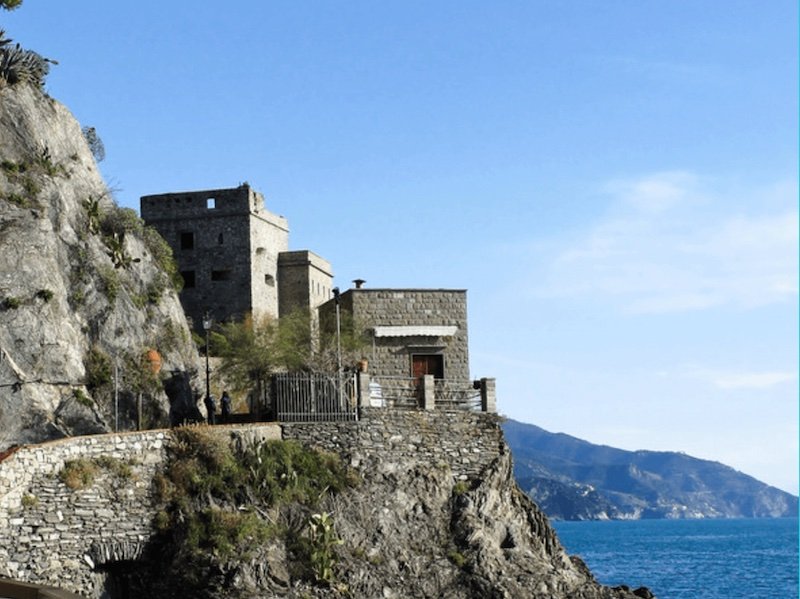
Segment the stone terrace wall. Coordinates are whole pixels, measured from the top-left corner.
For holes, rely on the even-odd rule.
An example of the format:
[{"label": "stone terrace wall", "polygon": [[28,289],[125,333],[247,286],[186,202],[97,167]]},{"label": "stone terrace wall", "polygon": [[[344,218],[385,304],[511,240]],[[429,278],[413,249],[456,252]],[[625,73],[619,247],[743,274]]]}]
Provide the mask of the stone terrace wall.
[{"label": "stone terrace wall", "polygon": [[416,461],[449,466],[455,478],[462,480],[478,477],[493,460],[508,451],[496,415],[487,413],[408,410],[394,410],[379,408],[362,408],[362,418],[358,422],[306,423],[282,424],[283,439],[291,439],[342,455],[357,469],[373,468],[378,462],[392,461],[410,469]]},{"label": "stone terrace wall", "polygon": [[[97,597],[105,584],[104,565],[139,559],[152,533],[151,524],[157,508],[152,485],[153,476],[164,466],[169,431],[156,431],[76,437],[39,445],[22,447],[0,463],[0,575],[20,581],[50,585]],[[418,462],[450,468],[455,479],[464,480],[478,477],[494,459],[508,452],[496,415],[484,413],[398,410],[363,408],[363,418],[357,422],[247,425],[214,427],[219,434],[228,436],[235,445],[285,438],[338,453],[356,469],[366,472],[379,466],[412,469]],[[82,489],[69,489],[58,477],[67,461],[81,459],[111,458],[108,465],[99,464],[95,480]],[[120,475],[113,465],[129,465],[131,475]]]},{"label": "stone terrace wall", "polygon": [[[23,447],[0,463],[0,575],[22,581],[48,584],[76,592],[91,594],[102,587],[104,575],[96,569],[106,563],[139,558],[151,534],[151,524],[156,508],[152,487],[153,476],[162,468],[166,455],[165,448],[169,433],[165,430],[145,432],[75,437],[40,445]],[[128,464],[131,476],[120,476],[111,468],[98,466],[96,479],[84,488],[75,490],[68,488],[58,477],[66,462],[79,459],[113,458],[115,464]],[[219,434],[229,434],[232,439],[260,440],[281,438],[278,425],[267,425],[217,428]]]}]

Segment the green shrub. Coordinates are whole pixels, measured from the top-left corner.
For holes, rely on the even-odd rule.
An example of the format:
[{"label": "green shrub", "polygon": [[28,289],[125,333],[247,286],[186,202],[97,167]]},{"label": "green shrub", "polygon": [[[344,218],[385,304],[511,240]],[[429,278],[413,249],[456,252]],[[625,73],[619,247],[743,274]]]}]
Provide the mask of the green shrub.
[{"label": "green shrub", "polygon": [[30,494],[24,494],[21,499],[21,503],[24,508],[32,508],[38,506],[39,502],[38,498],[34,495]]},{"label": "green shrub", "polygon": [[110,472],[119,478],[125,479],[129,479],[133,477],[133,472],[132,465],[130,461],[123,460],[109,456],[100,456],[94,460],[98,466]]},{"label": "green shrub", "polygon": [[116,234],[122,237],[126,234],[131,233],[141,237],[144,227],[144,222],[133,209],[114,206],[102,214],[100,225],[100,229],[103,235],[110,237]]},{"label": "green shrub", "polygon": [[142,240],[148,249],[154,260],[164,272],[175,290],[180,291],[183,286],[183,280],[180,274],[171,248],[154,227],[145,226],[142,232]]},{"label": "green shrub", "polygon": [[70,294],[68,299],[69,303],[72,308],[76,308],[82,306],[85,301],[85,294],[83,290],[79,288],[74,288]]},{"label": "green shrub", "polygon": [[335,547],[343,543],[336,533],[333,517],[327,511],[311,515],[308,523],[310,535],[310,561],[316,580],[328,584],[334,583],[334,570],[336,563]]},{"label": "green shrub", "polygon": [[23,194],[14,192],[11,192],[0,196],[4,200],[21,208],[27,208],[31,206],[31,203],[27,197]]},{"label": "green shrub", "polygon": [[[49,71],[49,65],[51,61],[32,51],[23,49],[19,44],[10,45],[11,39],[3,38],[4,32],[0,31],[0,36],[4,42],[0,47],[0,83],[14,85],[28,82],[40,88],[44,87],[44,81]],[[17,0],[9,0],[12,6],[21,3]]]},{"label": "green shrub", "polygon": [[54,292],[49,289],[41,289],[36,292],[35,297],[42,300],[46,303],[50,301],[54,297]]},{"label": "green shrub", "polygon": [[78,459],[67,461],[59,474],[59,478],[65,485],[71,489],[76,490],[84,488],[88,486],[93,482],[97,472],[97,465],[91,460],[83,458]]},{"label": "green shrub", "polygon": [[467,561],[467,558],[461,552],[454,550],[449,551],[447,556],[450,561],[459,568],[463,568]]},{"label": "green shrub", "polygon": [[[153,525],[159,535],[160,563],[179,570],[182,584],[188,590],[207,588],[209,571],[218,571],[220,560],[249,558],[270,539],[279,538],[286,544],[292,568],[301,576],[322,581],[332,580],[335,557],[332,550],[339,542],[329,515],[311,516],[311,510],[326,493],[335,492],[357,482],[335,455],[322,453],[293,442],[274,441],[238,452],[232,450],[226,436],[215,433],[212,428],[200,426],[173,429],[168,447],[168,461],[163,473],[154,477],[154,491],[164,507],[154,516]],[[268,521],[258,515],[267,513],[274,515]],[[316,533],[309,527],[312,522],[316,525]]]},{"label": "green shrub", "polygon": [[186,545],[190,551],[201,554],[210,553],[215,556],[224,559],[236,554],[237,559],[247,559],[255,547],[275,536],[275,528],[260,519],[252,512],[236,512],[210,507],[193,514],[187,521]]},{"label": "green shrub", "polygon": [[49,148],[46,144],[39,151],[34,160],[34,164],[40,171],[49,176],[54,176],[66,174],[65,169],[61,165],[54,162]]},{"label": "green shrub", "polygon": [[93,402],[90,397],[87,396],[81,388],[74,388],[73,391],[73,398],[80,404],[86,407],[93,407]]},{"label": "green shrub", "polygon": [[102,286],[102,290],[109,302],[109,303],[113,304],[116,300],[118,296],[120,288],[120,280],[115,268],[112,268],[106,265],[101,265],[97,270]]},{"label": "green shrub", "polygon": [[17,309],[21,306],[22,302],[20,298],[12,296],[6,296],[3,300],[0,306],[4,310],[8,310]]},{"label": "green shrub", "polygon": [[451,493],[455,496],[460,496],[466,493],[470,489],[469,484],[465,481],[458,481],[454,486]]},{"label": "green shrub", "polygon": [[113,372],[113,364],[110,356],[99,348],[95,346],[90,349],[84,358],[84,365],[86,373],[86,385],[89,390],[94,390],[110,384],[112,380]]},{"label": "green shrub", "polygon": [[0,168],[6,175],[11,176],[17,175],[27,170],[27,165],[23,162],[15,162],[7,160],[3,160],[0,164]]}]

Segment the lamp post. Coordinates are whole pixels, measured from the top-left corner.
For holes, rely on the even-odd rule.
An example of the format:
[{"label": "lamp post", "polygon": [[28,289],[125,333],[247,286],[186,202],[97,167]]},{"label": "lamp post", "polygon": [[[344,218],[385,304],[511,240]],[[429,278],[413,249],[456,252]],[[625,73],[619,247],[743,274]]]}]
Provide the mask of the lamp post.
[{"label": "lamp post", "polygon": [[206,402],[208,402],[210,395],[210,377],[209,354],[209,334],[213,322],[209,312],[206,312],[203,318],[202,325],[205,332],[205,358],[206,380]]},{"label": "lamp post", "polygon": [[114,360],[114,389],[115,411],[115,432],[119,432],[119,365],[118,356],[115,355]]},{"label": "lamp post", "polygon": [[337,378],[339,390],[339,395],[340,407],[342,404],[342,369],[341,346],[341,329],[340,306],[340,291],[338,287],[334,287],[332,291],[334,295],[335,305],[336,332],[337,346]]}]

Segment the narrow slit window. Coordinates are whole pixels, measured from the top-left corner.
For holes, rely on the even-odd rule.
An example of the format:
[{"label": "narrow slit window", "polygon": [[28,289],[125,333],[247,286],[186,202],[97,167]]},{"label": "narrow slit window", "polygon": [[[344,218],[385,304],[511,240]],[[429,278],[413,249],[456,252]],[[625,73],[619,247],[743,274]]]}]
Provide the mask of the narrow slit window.
[{"label": "narrow slit window", "polygon": [[186,271],[181,271],[180,274],[184,282],[183,288],[186,289],[195,287],[195,271],[191,270]]},{"label": "narrow slit window", "polygon": [[216,199],[212,197],[207,199],[207,209],[211,210],[216,208]]},{"label": "narrow slit window", "polygon": [[231,270],[213,270],[211,274],[211,281],[227,281],[231,279]]}]

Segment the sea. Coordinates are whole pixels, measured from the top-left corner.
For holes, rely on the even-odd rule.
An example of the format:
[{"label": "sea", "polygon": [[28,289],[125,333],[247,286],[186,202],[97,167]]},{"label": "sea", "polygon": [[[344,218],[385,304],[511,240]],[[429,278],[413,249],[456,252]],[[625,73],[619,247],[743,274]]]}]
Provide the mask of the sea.
[{"label": "sea", "polygon": [[570,554],[577,554],[584,560],[599,582],[608,586],[627,585],[633,589],[645,585],[660,599],[754,599],[759,598],[798,599],[798,518],[776,519],[652,520],[622,521],[558,521],[553,524],[562,543]]}]

